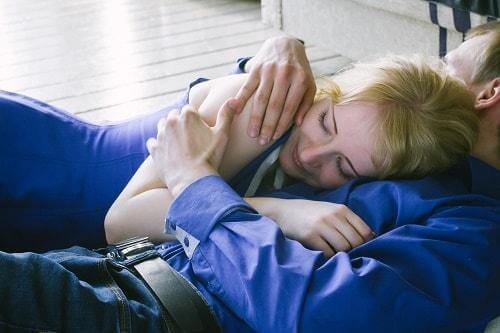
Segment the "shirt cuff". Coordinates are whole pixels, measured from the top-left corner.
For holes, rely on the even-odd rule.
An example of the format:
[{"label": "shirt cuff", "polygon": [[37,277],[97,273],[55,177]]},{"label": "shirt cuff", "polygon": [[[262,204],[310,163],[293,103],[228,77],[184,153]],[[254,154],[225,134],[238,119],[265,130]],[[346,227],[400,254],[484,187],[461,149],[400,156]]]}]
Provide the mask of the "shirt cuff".
[{"label": "shirt cuff", "polygon": [[170,208],[167,216],[165,229],[173,232],[183,246],[186,253],[190,258],[198,244],[206,239],[215,225],[220,220],[237,210],[243,210],[256,213],[237,193],[218,176],[211,175],[199,179],[187,187],[173,202]]}]

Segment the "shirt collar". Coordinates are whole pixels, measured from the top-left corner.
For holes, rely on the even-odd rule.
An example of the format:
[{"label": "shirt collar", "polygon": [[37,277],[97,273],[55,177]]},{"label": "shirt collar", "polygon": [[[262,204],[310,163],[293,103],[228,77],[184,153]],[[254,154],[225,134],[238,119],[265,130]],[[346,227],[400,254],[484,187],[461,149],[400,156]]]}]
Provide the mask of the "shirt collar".
[{"label": "shirt collar", "polygon": [[470,189],[472,193],[476,193],[488,196],[498,200],[500,200],[500,171],[494,167],[476,158],[469,156],[468,158],[470,174]]}]

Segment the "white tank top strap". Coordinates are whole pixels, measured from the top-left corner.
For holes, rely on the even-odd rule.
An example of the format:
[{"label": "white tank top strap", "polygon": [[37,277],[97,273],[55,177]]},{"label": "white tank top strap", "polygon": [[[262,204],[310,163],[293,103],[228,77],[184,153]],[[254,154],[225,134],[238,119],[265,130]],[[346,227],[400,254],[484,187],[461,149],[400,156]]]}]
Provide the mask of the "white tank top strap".
[{"label": "white tank top strap", "polygon": [[[245,193],[245,197],[250,197],[254,196],[262,182],[263,179],[267,172],[275,163],[279,163],[278,159],[281,148],[281,145],[269,154],[261,164],[254,175],[246,192]],[[276,183],[276,178],[275,181]]]}]

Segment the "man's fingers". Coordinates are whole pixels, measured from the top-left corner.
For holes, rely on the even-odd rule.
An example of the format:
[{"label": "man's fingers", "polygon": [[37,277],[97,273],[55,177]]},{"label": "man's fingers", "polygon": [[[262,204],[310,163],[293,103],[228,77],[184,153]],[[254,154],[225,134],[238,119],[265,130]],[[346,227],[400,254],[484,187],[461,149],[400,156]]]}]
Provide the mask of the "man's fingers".
[{"label": "man's fingers", "polygon": [[297,88],[297,85],[292,85],[289,89],[286,98],[282,113],[273,138],[275,140],[282,136],[289,127],[292,120],[299,106],[301,100],[303,99],[304,93],[301,89]]},{"label": "man's fingers", "polygon": [[218,132],[229,133],[230,128],[233,120],[236,113],[236,108],[239,102],[235,98],[231,98],[226,100],[220,109],[218,113],[215,127]]},{"label": "man's fingers", "polygon": [[[196,112],[196,111],[193,106],[192,106],[188,104],[182,107],[182,111],[179,113],[183,114],[187,112]],[[179,110],[175,110],[173,111],[177,111]]]},{"label": "man's fingers", "polygon": [[160,119],[157,124],[157,132],[159,133],[164,129],[166,121],[167,120],[166,117],[164,117]]},{"label": "man's fingers", "polygon": [[271,139],[274,135],[275,130],[280,120],[283,116],[283,105],[285,104],[285,100],[287,96],[288,86],[286,81],[276,81],[273,87],[269,102],[267,106],[267,110],[265,111],[264,120],[261,127],[259,143],[262,144],[267,144]]},{"label": "man's fingers", "polygon": [[248,128],[248,135],[251,137],[257,137],[260,133],[261,126],[268,103],[273,87],[274,80],[270,79],[264,79],[260,84],[256,92],[253,101],[253,105],[249,123]]},{"label": "man's fingers", "polygon": [[235,97],[240,101],[235,111],[238,113],[240,113],[247,102],[254,93],[258,87],[260,82],[260,74],[258,70],[253,70],[249,75],[246,81],[243,85],[239,90]]},{"label": "man's fingers", "polygon": [[309,88],[305,93],[296,114],[295,115],[295,120],[297,125],[300,125],[302,122],[306,113],[308,112],[312,105],[313,104],[316,91],[315,87],[313,88]]},{"label": "man's fingers", "polygon": [[153,138],[149,138],[146,142],[146,146],[149,153],[151,155],[154,150],[157,146],[157,140]]}]

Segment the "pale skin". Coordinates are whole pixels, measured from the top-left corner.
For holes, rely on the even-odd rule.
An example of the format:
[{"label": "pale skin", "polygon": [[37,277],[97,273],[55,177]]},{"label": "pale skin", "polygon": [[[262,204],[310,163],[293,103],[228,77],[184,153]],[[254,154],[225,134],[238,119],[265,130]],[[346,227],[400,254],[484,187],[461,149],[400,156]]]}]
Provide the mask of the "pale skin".
[{"label": "pale skin", "polygon": [[[480,120],[480,126],[479,135],[472,152],[473,156],[500,170],[500,77],[492,76],[488,80],[480,81],[473,81],[473,73],[479,68],[481,59],[477,54],[482,50],[486,49],[493,41],[493,32],[482,35],[476,36],[467,40],[456,49],[449,52],[445,59],[451,74],[463,80],[475,96],[475,108]],[[307,79],[311,67],[303,65],[305,59],[297,41],[284,37],[273,40],[275,45],[270,42],[259,51],[259,58],[274,64],[270,69],[286,74],[290,68],[301,68],[295,75],[290,75],[291,85],[302,88],[296,90],[295,95],[277,96],[282,99],[274,103],[279,105],[294,104],[290,102],[295,96],[304,96],[306,91],[311,87],[311,81]],[[259,82],[265,80],[274,80],[272,85],[262,85],[263,89],[268,89],[260,94],[264,96],[270,96],[274,84],[278,81],[277,77],[270,77],[271,70],[263,70],[262,66],[252,67],[252,61],[247,63],[246,70],[252,74],[244,85],[250,92],[239,96],[249,96],[254,92],[251,88],[257,87]],[[311,213],[317,211],[314,202],[301,202],[302,209],[294,213],[299,214],[305,212]],[[321,223],[333,218],[329,214],[325,219],[318,218],[309,225],[319,230]],[[289,214],[283,219],[282,228],[286,221],[294,221],[294,214]],[[283,209],[280,213],[284,216],[294,209],[292,204],[287,209]],[[304,113],[298,112],[298,124],[302,121]],[[265,114],[267,118],[268,112],[272,112],[272,108],[267,107]],[[271,101],[265,101],[265,105],[272,105]],[[315,237],[314,237],[304,238],[306,242]],[[268,118],[276,119],[278,115],[274,115]],[[282,54],[277,54],[276,50],[280,50]],[[305,96],[302,102],[307,103]],[[500,25],[497,25],[495,29],[499,29]],[[286,61],[288,56],[291,61]],[[268,212],[270,216],[274,212]]]},{"label": "pale skin", "polygon": [[[137,235],[146,235],[156,242],[168,239],[164,232],[164,218],[172,199],[172,195],[161,179],[157,175],[151,157],[148,157],[140,167],[109,210],[105,220],[105,230],[108,243],[113,243]],[[236,75],[222,80],[211,80],[193,87],[189,97],[191,105],[196,109],[203,120],[210,126],[214,126],[217,116],[217,112],[225,100],[235,95],[245,78],[244,76]],[[229,139],[232,144],[228,146],[219,170],[221,175],[225,179],[229,179],[253,158],[266,149],[269,145],[258,145],[255,139],[239,134],[244,132],[249,116],[249,112],[243,112],[232,122]],[[147,221],[147,223],[140,223],[135,221]],[[162,123],[159,123],[158,128],[162,128]]]},{"label": "pale skin", "polygon": [[[282,124],[288,124],[291,112],[299,125],[302,121],[306,112],[312,104],[311,91],[317,91],[308,61],[305,54],[303,45],[294,38],[288,37],[277,37],[267,40],[257,54],[245,65],[245,70],[251,74],[238,93],[239,103],[238,109],[242,107],[253,93],[263,97],[263,101],[252,110],[254,116],[248,126],[248,133],[253,126],[262,130],[258,133],[265,133],[264,138],[271,137],[270,133],[280,134],[284,132]],[[457,48],[449,52],[445,58],[451,74],[463,80],[476,97],[476,110],[480,118],[480,127],[479,136],[471,155],[500,170],[500,143],[499,139],[500,125],[500,77],[494,77],[483,82],[473,82],[472,77],[474,72],[479,66],[480,57],[477,56],[479,51],[485,49],[491,42],[493,37],[491,32],[468,39]],[[288,81],[287,85],[295,88],[290,90],[285,94],[275,94],[272,87],[278,86],[285,77]],[[290,106],[289,112],[276,109],[278,105]]]},{"label": "pale skin", "polygon": [[480,120],[480,125],[479,136],[473,150],[472,155],[498,169],[500,169],[500,142],[499,138],[500,128],[500,77],[494,77],[484,82],[473,82],[473,74],[478,66],[478,52],[486,47],[490,41],[492,37],[491,33],[483,35],[477,36],[467,40],[456,49],[448,53],[445,58],[448,68],[451,74],[463,80],[476,97],[475,102],[475,108]]},{"label": "pale skin", "polygon": [[315,80],[305,53],[304,45],[294,38],[283,36],[267,39],[256,55],[246,63],[245,71],[251,73],[239,90],[236,96],[240,102],[237,106],[237,112],[247,103],[251,96],[255,96],[256,100],[251,109],[251,115],[247,130],[250,137],[259,137],[259,144],[266,144],[270,140],[279,138],[289,127],[294,118],[297,124],[301,124],[307,111],[312,106],[316,90]]},{"label": "pale skin", "polygon": [[[269,65],[253,67],[258,57],[247,63],[246,69],[252,73],[238,91],[234,109],[240,110],[254,94],[257,87],[261,87],[260,96],[270,96],[279,77],[287,77],[292,81],[289,85],[299,87],[292,93],[290,89],[287,94],[274,94],[274,99],[281,99],[277,102],[261,101],[261,105],[310,105],[311,101],[305,101],[306,93],[312,85],[315,91],[314,81],[307,79],[310,68],[300,43],[293,39],[284,37],[273,40],[282,46],[278,47],[269,43],[259,51],[261,61]],[[295,205],[286,200],[272,204],[273,199],[247,198],[254,206],[258,206],[261,213],[283,221],[281,226],[290,237],[301,241],[304,245],[324,251],[327,256],[343,249],[348,242],[353,248],[357,243],[345,237],[343,242],[324,235],[325,225],[332,228],[342,226],[352,226],[352,222],[345,216],[350,212],[345,206],[328,203],[301,201],[302,209],[290,214]],[[470,82],[471,74],[476,66],[475,50],[484,46],[490,36],[487,35],[471,38],[455,50],[450,52],[446,58],[451,73],[464,80],[476,97],[476,109],[481,119],[479,138],[472,155],[497,168],[500,168],[500,153],[498,139],[498,129],[500,125],[500,78],[495,78],[486,82]],[[150,157],[116,202],[130,199],[128,203],[136,203],[137,208],[142,208],[141,202],[147,200],[153,193],[144,193],[151,189],[156,189],[165,185],[157,178],[152,176],[150,181],[139,184],[140,175],[154,174]],[[126,215],[141,221],[148,220],[150,215],[162,215],[157,224],[150,223],[137,225],[135,229],[130,226],[129,235],[148,234],[159,240],[163,239],[163,219],[168,207],[162,207],[159,213],[154,210],[143,209],[135,215],[133,209]],[[279,128],[278,123],[287,123],[290,118],[287,112],[282,112],[268,107],[265,112],[252,110],[252,121],[240,127],[242,134],[246,125],[248,134],[253,123],[263,122],[265,117],[275,122],[268,128]],[[293,221],[297,221],[304,233],[295,233],[287,229],[287,225],[293,225]],[[152,192],[162,193],[162,202],[169,202],[172,198],[168,191],[156,190]],[[299,112],[294,114],[299,124],[304,117],[304,113]],[[208,92],[201,93],[201,88],[198,97],[193,96],[192,101],[206,97]],[[279,212],[270,208],[279,206],[284,208]],[[258,85],[265,80],[273,82],[271,84]],[[306,150],[304,159],[311,155]],[[323,210],[316,206],[323,203]],[[295,101],[304,98],[300,103]],[[282,53],[276,53],[279,48]],[[338,213],[344,211],[343,215]]]},{"label": "pale skin", "polygon": [[[154,164],[150,156],[142,165],[112,206],[106,218],[105,225],[107,241],[111,243],[136,235],[147,235],[155,241],[169,239],[163,232],[165,215],[172,200],[172,189],[166,186],[161,176],[157,175]],[[342,205],[316,202],[314,212],[308,213],[298,212],[293,216],[308,215],[294,224],[290,223],[283,229],[286,235],[300,241],[306,246],[324,251],[326,256],[330,256],[339,251],[344,251],[359,245],[373,237],[370,229],[361,219]],[[269,146],[259,145],[257,139],[243,135],[251,114],[252,99],[241,113],[235,116],[229,128],[227,147],[218,167],[219,174],[226,180],[235,175],[242,167]],[[198,112],[189,111],[189,120],[194,112],[208,126],[215,126],[218,112],[225,100],[235,95],[246,79],[246,75],[237,75],[209,81],[192,88],[190,95],[190,102]],[[279,199],[261,198],[247,198],[248,202],[254,206],[260,213],[274,217],[278,224],[289,217],[277,211],[275,207],[293,206],[291,202]],[[208,138],[200,138],[202,131],[198,129],[192,137],[192,141],[208,142]],[[164,130],[167,120],[158,123],[159,136]],[[307,122],[319,124],[315,117]],[[233,106],[237,106],[237,100],[232,100]],[[275,204],[280,201],[280,205]]]}]

